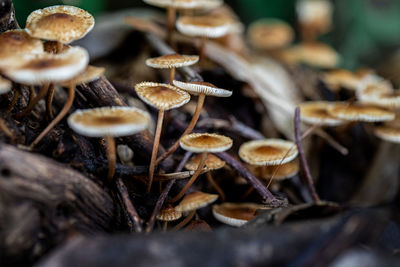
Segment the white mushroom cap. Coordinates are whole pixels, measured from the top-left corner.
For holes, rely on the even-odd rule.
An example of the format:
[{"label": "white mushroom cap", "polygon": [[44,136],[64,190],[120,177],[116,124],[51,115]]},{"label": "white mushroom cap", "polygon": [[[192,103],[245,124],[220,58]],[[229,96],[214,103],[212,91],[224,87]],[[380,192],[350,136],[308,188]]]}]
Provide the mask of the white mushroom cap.
[{"label": "white mushroom cap", "polygon": [[114,137],[131,135],[139,132],[145,129],[150,121],[150,117],[148,113],[137,108],[131,107],[102,107],[93,109],[79,110],[75,111],[73,114],[69,116],[68,121],[69,126],[76,132],[82,135],[92,137],[97,137],[114,136]]},{"label": "white mushroom cap", "polygon": [[223,0],[142,0],[146,3],[154,6],[166,8],[169,7],[173,7],[177,9],[212,9],[217,7],[223,4]]},{"label": "white mushroom cap", "polygon": [[25,30],[21,29],[17,29],[15,30],[11,30],[4,32],[0,34],[0,57],[9,56],[10,54],[31,53],[43,53],[44,49],[42,41],[38,39],[31,37]]},{"label": "white mushroom cap", "polygon": [[11,66],[3,69],[4,75],[16,82],[24,84],[39,85],[48,82],[53,82],[64,81],[72,78],[84,70],[88,64],[89,60],[89,56],[86,50],[80,47],[73,47],[60,54],[53,54],[47,53],[22,55],[16,58],[17,62],[15,66]]},{"label": "white mushroom cap", "polygon": [[154,58],[150,58],[146,60],[146,65],[150,67],[161,69],[166,68],[178,68],[192,65],[198,62],[199,58],[199,56],[195,55],[185,55],[173,54],[169,54]]},{"label": "white mushroom cap", "polygon": [[233,203],[225,202],[225,203],[218,205],[217,204],[213,205],[212,210],[214,217],[219,221],[225,224],[235,227],[241,227],[256,216],[256,212],[261,209],[264,210],[269,208],[263,205],[254,203]]},{"label": "white mushroom cap", "polygon": [[195,17],[183,16],[176,21],[176,27],[178,31],[185,35],[199,37],[218,38],[226,35],[232,31],[232,21],[226,18],[211,16],[199,16]]},{"label": "white mushroom cap", "polygon": [[91,31],[95,23],[93,16],[84,10],[73,6],[61,5],[52,6],[34,11],[28,16],[26,24],[26,30],[31,36],[42,39],[58,41],[64,43],[68,43],[83,38],[87,33]]},{"label": "white mushroom cap", "polygon": [[0,76],[0,94],[4,94],[9,92],[11,90],[12,86],[12,85],[11,81],[7,80]]},{"label": "white mushroom cap", "polygon": [[205,152],[209,152],[213,153],[226,151],[232,147],[233,142],[231,138],[222,135],[211,133],[194,133],[183,136],[180,141],[180,146],[187,151],[198,153]]},{"label": "white mushroom cap", "polygon": [[220,97],[229,97],[232,95],[232,91],[216,87],[210,83],[202,82],[185,82],[174,80],[173,79],[173,84],[179,88],[188,92],[194,95],[204,94],[206,95]]}]

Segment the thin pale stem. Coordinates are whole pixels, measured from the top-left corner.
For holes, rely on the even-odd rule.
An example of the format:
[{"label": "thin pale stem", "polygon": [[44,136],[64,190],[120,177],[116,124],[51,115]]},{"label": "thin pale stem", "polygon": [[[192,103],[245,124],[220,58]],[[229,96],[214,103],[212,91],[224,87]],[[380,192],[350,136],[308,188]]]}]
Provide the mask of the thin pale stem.
[{"label": "thin pale stem", "polygon": [[46,85],[42,85],[38,93],[35,97],[28,105],[25,109],[16,115],[18,119],[23,117],[32,111],[36,104],[46,95],[49,88],[49,84],[44,84]]},{"label": "thin pale stem", "polygon": [[171,68],[170,71],[169,84],[172,85],[173,83],[174,77],[175,79],[175,74],[176,70],[175,68]]},{"label": "thin pale stem", "polygon": [[147,189],[147,193],[149,193],[151,189],[154,173],[155,168],[156,164],[156,160],[158,152],[159,143],[161,134],[163,121],[164,117],[164,110],[159,110],[156,130],[153,147],[150,165],[149,170],[149,179]]},{"label": "thin pale stem", "polygon": [[108,171],[108,175],[107,177],[109,181],[112,181],[115,173],[116,161],[116,148],[115,141],[114,137],[110,136],[108,136],[104,139],[106,139],[107,153],[108,164],[109,166]]},{"label": "thin pale stem", "polygon": [[51,83],[48,90],[47,95],[46,104],[46,108],[47,118],[51,120],[52,119],[53,119],[52,105],[55,89],[55,84],[53,83]]},{"label": "thin pale stem", "polygon": [[42,139],[45,136],[61,121],[68,112],[70,109],[73,103],[75,96],[75,84],[71,84],[68,89],[68,97],[67,101],[62,109],[59,113],[41,133],[32,143],[30,146],[31,149],[39,143]]},{"label": "thin pale stem", "polygon": [[196,109],[191,121],[186,129],[177,141],[169,148],[167,152],[166,152],[162,155],[156,160],[156,165],[157,165],[163,160],[176,151],[176,150],[179,146],[179,142],[182,137],[192,132],[200,116],[202,108],[203,107],[206,95],[204,94],[200,94],[198,98]]},{"label": "thin pale stem", "polygon": [[222,201],[225,202],[226,198],[224,191],[222,189],[216,182],[213,178],[210,172],[207,172],[206,175],[208,181],[212,186],[218,193],[219,194]]},{"label": "thin pale stem", "polygon": [[203,151],[201,160],[196,171],[190,179],[185,185],[183,189],[173,198],[169,201],[172,202],[176,202],[179,200],[180,200],[190,187],[196,180],[200,174],[205,165],[205,161],[207,157],[207,152],[204,152]]},{"label": "thin pale stem", "polygon": [[8,111],[11,111],[15,106],[19,98],[20,94],[20,89],[18,86],[14,91],[13,97],[10,104],[8,108]]},{"label": "thin pale stem", "polygon": [[163,232],[166,232],[168,227],[168,221],[164,221],[163,226]]},{"label": "thin pale stem", "polygon": [[194,216],[195,216],[196,212],[196,210],[192,210],[194,211],[190,211],[190,213],[186,216],[184,220],[183,220],[172,229],[175,231],[176,231],[182,228],[189,223]]}]

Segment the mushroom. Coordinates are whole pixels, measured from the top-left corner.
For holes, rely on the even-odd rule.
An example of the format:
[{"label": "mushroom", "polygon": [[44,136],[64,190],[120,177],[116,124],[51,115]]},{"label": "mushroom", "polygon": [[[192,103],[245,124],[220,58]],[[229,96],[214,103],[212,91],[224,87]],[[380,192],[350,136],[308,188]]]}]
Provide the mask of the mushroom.
[{"label": "mushroom", "polygon": [[346,122],[328,113],[328,109],[332,106],[332,102],[322,101],[307,101],[309,102],[304,102],[299,105],[301,113],[301,121],[305,123],[313,125],[317,124],[323,126],[337,126],[341,125]]},{"label": "mushroom", "polygon": [[[220,196],[222,201],[226,200],[225,194],[223,191],[213,178],[210,171],[219,169],[225,166],[225,162],[220,159],[214,155],[212,154],[208,154],[204,163],[205,167],[207,170],[206,174],[208,182],[210,183],[213,188],[217,191]],[[202,158],[202,154],[198,154],[194,156],[185,164],[185,169],[192,171],[196,171],[198,168]]]},{"label": "mushroom", "polygon": [[227,202],[219,205],[217,204],[213,205],[212,210],[214,217],[219,221],[225,224],[235,227],[241,227],[256,216],[258,210],[264,210],[271,209],[261,204],[251,203],[231,203]]},{"label": "mushroom", "polygon": [[199,118],[206,96],[226,97],[230,97],[232,95],[232,91],[230,91],[220,88],[218,88],[210,83],[202,82],[183,82],[174,80],[173,84],[179,88],[184,90],[194,95],[198,95],[197,105],[195,111],[189,124],[179,139],[169,148],[167,152],[166,152],[157,159],[156,165],[160,163],[164,159],[173,153],[179,147],[179,143],[182,137],[186,135],[191,133],[195,126]]},{"label": "mushroom", "polygon": [[192,152],[197,153],[201,153],[201,160],[198,167],[193,175],[183,188],[170,202],[175,202],[182,198],[182,197],[190,187],[196,180],[205,166],[205,162],[207,158],[208,153],[212,153],[221,152],[225,151],[231,148],[233,142],[230,138],[225,136],[212,133],[195,133],[184,136],[180,141],[180,145],[182,149]]},{"label": "mushroom", "polygon": [[256,166],[252,166],[253,168],[256,167],[256,173],[258,174],[257,176],[264,179],[273,179],[281,181],[282,180],[286,179],[291,178],[296,175],[299,171],[299,163],[296,159],[291,161],[283,164],[266,166],[262,168],[257,167]]},{"label": "mushroom", "polygon": [[180,67],[189,66],[197,63],[199,59],[199,57],[195,55],[189,55],[171,54],[167,54],[169,55],[165,55],[158,57],[154,58],[150,58],[146,60],[146,65],[153,68],[163,69],[168,68],[170,69],[170,77],[169,82],[172,86],[172,81],[174,80],[175,76],[175,69]]},{"label": "mushroom", "polygon": [[395,113],[384,109],[369,105],[363,105],[359,103],[351,104],[344,102],[336,102],[330,106],[328,110],[329,114],[343,120],[350,121],[376,122],[390,121],[395,119]]},{"label": "mushroom", "polygon": [[400,122],[399,118],[396,118],[396,119],[392,121],[386,122],[381,126],[375,127],[374,131],[375,135],[383,140],[395,143],[400,143]]},{"label": "mushroom", "polygon": [[337,91],[341,88],[344,88],[355,91],[359,86],[361,82],[362,77],[354,73],[344,69],[336,69],[334,70],[328,71],[322,74],[322,78],[323,82],[327,85],[327,87],[333,91]]},{"label": "mushroom", "polygon": [[82,135],[90,137],[105,137],[107,148],[107,156],[109,163],[108,175],[107,176],[110,181],[113,177],[115,171],[116,159],[115,142],[114,137],[132,135],[146,129],[150,119],[149,113],[133,107],[102,107],[93,109],[79,110],[76,111],[68,117],[68,125],[76,132]]},{"label": "mushroom", "polygon": [[11,81],[8,80],[0,76],[0,95],[5,94],[11,91],[12,85]]},{"label": "mushroom", "polygon": [[173,221],[179,220],[182,216],[182,212],[178,211],[173,207],[169,205],[170,206],[165,207],[162,209],[160,211],[156,216],[157,220],[165,222],[164,223],[163,229],[165,232],[166,228],[167,230],[168,222]]},{"label": "mushroom", "polygon": [[185,195],[185,196],[181,201],[175,208],[176,211],[183,212],[189,212],[185,219],[174,228],[175,230],[179,229],[188,223],[194,216],[196,212],[196,210],[205,207],[214,202],[218,199],[218,195],[214,194],[210,194],[199,191],[195,191]]},{"label": "mushroom", "polygon": [[170,109],[177,108],[187,103],[190,99],[190,95],[186,92],[174,86],[167,84],[156,83],[150,82],[141,82],[143,83],[136,84],[135,87],[136,92],[141,100],[153,107],[158,109],[158,117],[151,159],[149,170],[149,179],[147,189],[147,193],[149,193],[151,188],[153,179],[156,160],[158,152],[158,148],[159,144],[164,116],[165,111]]}]

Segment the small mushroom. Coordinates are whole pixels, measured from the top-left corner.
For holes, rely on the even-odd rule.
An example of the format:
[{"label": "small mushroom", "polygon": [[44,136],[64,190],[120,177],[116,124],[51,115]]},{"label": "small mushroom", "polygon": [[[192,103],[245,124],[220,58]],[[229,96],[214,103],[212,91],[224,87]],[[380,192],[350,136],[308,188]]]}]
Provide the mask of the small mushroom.
[{"label": "small mushroom", "polygon": [[146,65],[153,68],[163,69],[168,68],[170,69],[170,77],[169,82],[172,86],[172,81],[174,80],[175,76],[175,69],[178,68],[192,65],[197,63],[199,59],[199,57],[195,55],[189,55],[171,54],[167,54],[169,55],[164,55],[159,57],[147,59],[146,61]]},{"label": "small mushroom", "polygon": [[339,54],[331,47],[329,45],[319,42],[311,42],[309,43],[303,43],[299,44],[287,49],[282,52],[282,59],[290,63],[296,63],[300,62],[314,67],[321,68],[333,68],[337,66],[339,62],[340,58]]},{"label": "small mushroom", "polygon": [[396,121],[396,123],[390,122],[388,122],[381,126],[375,127],[375,128],[374,132],[376,136],[383,140],[395,143],[400,143],[400,128],[399,121]]},{"label": "small mushroom", "polygon": [[92,137],[105,137],[107,148],[107,155],[109,162],[108,178],[110,181],[113,177],[115,171],[116,159],[115,142],[114,137],[126,136],[134,134],[146,129],[150,119],[149,113],[133,107],[102,107],[98,108],[83,110],[78,110],[69,116],[68,121],[69,126],[76,132],[82,135]]},{"label": "small mushroom", "polygon": [[301,113],[301,121],[305,123],[313,125],[317,124],[323,126],[338,126],[344,124],[343,120],[331,115],[328,111],[332,104],[332,103],[325,101],[310,101],[302,103],[299,105]]},{"label": "small mushroom", "polygon": [[11,81],[8,80],[0,76],[0,95],[3,94],[5,94],[11,91],[12,85]]},{"label": "small mushroom", "polygon": [[241,227],[256,216],[258,210],[262,210],[269,209],[263,205],[254,203],[229,203],[228,202],[218,205],[213,205],[212,210],[214,217],[219,221],[225,224],[235,227]]},{"label": "small mushroom", "polygon": [[351,104],[344,102],[336,102],[332,104],[328,110],[329,114],[343,120],[350,121],[376,122],[390,121],[395,119],[395,113],[375,106],[367,105],[363,105],[359,103]]},{"label": "small mushroom", "polygon": [[204,103],[206,96],[226,97],[230,97],[232,95],[232,91],[226,90],[221,88],[217,88],[217,87],[209,83],[203,82],[183,82],[174,80],[173,84],[179,88],[188,92],[193,95],[198,95],[197,105],[195,111],[189,124],[179,139],[169,148],[167,152],[166,152],[157,159],[156,165],[160,163],[164,159],[173,153],[179,147],[179,143],[182,137],[192,132],[200,116]]},{"label": "small mushroom", "polygon": [[182,197],[190,187],[196,180],[205,166],[205,162],[207,158],[208,153],[212,153],[221,152],[225,151],[231,148],[233,142],[230,138],[225,136],[211,133],[195,133],[184,136],[181,140],[180,143],[181,148],[187,151],[197,153],[201,153],[201,160],[198,167],[193,175],[180,192],[170,201],[175,202],[182,198]]},{"label": "small mushroom", "polygon": [[333,91],[337,91],[341,88],[344,88],[355,91],[359,86],[362,78],[360,77],[356,74],[347,70],[341,69],[337,69],[335,70],[328,71],[324,73],[323,72],[322,78],[323,82]]},{"label": "small mushroom", "polygon": [[165,207],[162,209],[160,211],[156,216],[157,220],[162,221],[164,222],[164,226],[163,229],[165,232],[166,228],[167,230],[168,222],[173,221],[179,220],[182,216],[182,212],[178,211],[173,207],[169,205],[170,206]]},{"label": "small mushroom", "polygon": [[167,84],[156,83],[150,82],[141,82],[143,83],[136,84],[135,87],[136,92],[141,100],[153,107],[158,108],[158,117],[155,136],[150,165],[149,170],[149,178],[147,190],[147,193],[149,193],[151,188],[153,179],[156,160],[157,157],[159,144],[164,116],[165,111],[170,109],[177,108],[187,103],[190,99],[190,95],[186,92],[174,86]]}]

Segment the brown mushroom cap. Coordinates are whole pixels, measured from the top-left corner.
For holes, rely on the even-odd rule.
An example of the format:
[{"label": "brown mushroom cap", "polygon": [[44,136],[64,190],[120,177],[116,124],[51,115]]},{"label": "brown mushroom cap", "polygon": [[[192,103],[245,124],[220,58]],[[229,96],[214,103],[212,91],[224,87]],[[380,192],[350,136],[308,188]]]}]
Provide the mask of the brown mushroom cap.
[{"label": "brown mushroom cap", "polygon": [[253,23],[249,26],[247,35],[250,42],[255,48],[268,50],[280,48],[284,47],[288,45],[293,41],[294,37],[294,32],[290,25],[283,21],[276,19],[260,19]]},{"label": "brown mushroom cap", "polygon": [[169,55],[164,55],[159,57],[147,59],[146,61],[146,65],[150,67],[157,68],[178,68],[186,66],[189,66],[197,63],[199,59],[199,56],[195,55],[189,55],[171,54],[167,54]]},{"label": "brown mushroom cap", "polygon": [[400,108],[400,90],[394,90],[389,87],[381,86],[379,87],[375,85],[369,85],[364,88],[357,91],[357,96],[360,102],[377,106],[385,108],[396,109]]},{"label": "brown mushroom cap", "polygon": [[9,92],[11,90],[12,86],[12,85],[11,81],[7,80],[0,76],[0,94],[4,94]]},{"label": "brown mushroom cap", "polygon": [[166,8],[169,7],[173,7],[177,9],[212,9],[217,7],[223,4],[223,0],[142,0],[146,3],[154,6]]},{"label": "brown mushroom cap", "polygon": [[258,166],[256,166],[257,170],[256,171],[256,176],[260,178],[266,179],[270,179],[273,177],[274,180],[283,180],[289,178],[291,178],[296,175],[299,171],[299,164],[298,160],[294,160],[287,163],[281,165],[269,166],[262,167]]},{"label": "brown mushroom cap", "polygon": [[187,103],[190,99],[190,95],[186,92],[174,86],[167,84],[158,83],[150,82],[141,82],[143,83],[136,84],[135,87],[136,92],[141,100],[148,104],[161,110],[167,110],[179,107]]},{"label": "brown mushroom cap", "polygon": [[384,109],[373,106],[364,105],[356,104],[351,104],[344,102],[336,102],[330,106],[328,110],[328,113],[343,120],[352,121],[377,122],[394,120],[395,116],[395,113]]},{"label": "brown mushroom cap", "polygon": [[194,153],[209,152],[213,153],[216,152],[222,152],[230,149],[233,143],[232,139],[228,137],[222,135],[211,133],[194,133],[183,136],[180,141],[180,146],[187,151],[196,152]]},{"label": "brown mushroom cap", "polygon": [[261,166],[266,165],[275,165],[284,164],[293,160],[297,155],[298,151],[294,143],[289,141],[278,139],[267,139],[263,140],[255,140],[243,143],[239,150],[239,155],[242,160],[252,165],[257,165]]},{"label": "brown mushroom cap", "polygon": [[297,1],[296,9],[299,21],[305,23],[311,23],[317,21],[317,22],[321,20],[329,20],[331,19],[331,15],[333,11],[333,7],[330,1],[324,0],[299,0],[301,1]]},{"label": "brown mushroom cap", "polygon": [[[226,163],[214,155],[212,154],[207,154],[207,156],[205,162],[205,168],[209,170],[216,170],[221,168],[225,166]],[[186,163],[185,167],[187,170],[191,170],[194,171],[198,169],[198,165],[200,164],[202,155],[200,154],[194,156]]]},{"label": "brown mushroom cap", "polygon": [[305,102],[299,105],[301,113],[300,117],[302,122],[309,124],[319,124],[325,126],[334,126],[343,125],[344,121],[328,113],[328,110],[332,104],[326,101],[311,101]]},{"label": "brown mushroom cap", "polygon": [[157,220],[164,221],[174,221],[180,219],[182,216],[182,212],[176,210],[174,207],[170,206],[171,207],[166,207],[160,210],[160,211],[157,216],[156,215]]},{"label": "brown mushroom cap", "polygon": [[360,83],[360,77],[357,75],[347,70],[341,69],[337,69],[335,70],[329,71],[324,73],[322,78],[323,80],[330,89],[335,91],[343,87],[344,88],[352,90],[356,90],[358,87]]},{"label": "brown mushroom cap", "polygon": [[58,41],[62,43],[68,43],[83,38],[94,26],[95,22],[93,16],[84,10],[73,6],[61,5],[57,5],[34,11],[28,16],[26,24],[26,30],[31,36],[42,39]]},{"label": "brown mushroom cap", "polygon": [[232,29],[232,20],[227,18],[212,16],[198,16],[194,17],[188,16],[181,16],[176,22],[176,27],[178,31],[185,35],[199,37],[218,38],[228,34]]},{"label": "brown mushroom cap", "polygon": [[382,126],[378,126],[380,127],[376,127],[374,132],[376,136],[384,140],[395,143],[400,143],[400,127]]},{"label": "brown mushroom cap", "polygon": [[32,37],[24,30],[19,29],[17,30],[11,30],[4,32],[0,34],[0,55],[1,57],[17,53],[43,53],[44,51],[43,44],[41,40]]},{"label": "brown mushroom cap", "polygon": [[263,205],[254,203],[232,203],[226,202],[219,205],[213,205],[212,211],[215,218],[219,221],[225,224],[236,227],[240,227],[242,226],[252,219],[257,215],[257,210],[264,209],[270,209]]},{"label": "brown mushroom cap", "polygon": [[198,191],[194,191],[186,195],[185,196],[179,204],[174,208],[178,211],[182,212],[186,212],[199,209],[208,205],[216,201],[219,196],[216,194],[210,194]]},{"label": "brown mushroom cap", "polygon": [[221,88],[217,88],[217,87],[210,83],[204,82],[185,82],[174,80],[173,79],[173,84],[179,88],[188,92],[191,94],[196,95],[203,94],[211,96],[222,97],[229,97],[232,95],[232,91],[226,90]]},{"label": "brown mushroom cap", "polygon": [[82,135],[92,137],[96,137],[115,136],[113,137],[132,135],[145,129],[150,121],[150,117],[148,113],[139,109],[132,107],[102,107],[93,109],[79,110],[75,111],[72,115],[69,116],[68,121],[69,126],[76,132]]},{"label": "brown mushroom cap", "polygon": [[295,46],[289,49],[291,57],[294,57],[296,60],[309,65],[322,68],[332,68],[336,67],[339,62],[340,58],[338,53],[334,49],[327,45],[323,43],[315,42],[311,43],[303,43]]},{"label": "brown mushroom cap", "polygon": [[84,71],[78,74],[78,75],[67,81],[61,82],[60,85],[66,87],[70,85],[71,84],[79,84],[88,83],[93,81],[99,78],[104,74],[105,70],[105,68],[92,66],[89,65]]}]

